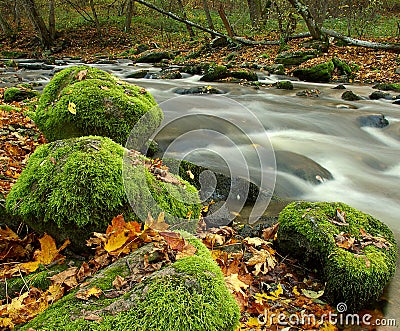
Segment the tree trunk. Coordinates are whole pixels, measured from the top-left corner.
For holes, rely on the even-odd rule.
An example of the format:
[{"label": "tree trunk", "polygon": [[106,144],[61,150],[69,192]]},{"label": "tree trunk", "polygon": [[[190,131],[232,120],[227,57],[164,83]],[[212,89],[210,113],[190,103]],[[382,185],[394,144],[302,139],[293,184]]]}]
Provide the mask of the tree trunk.
[{"label": "tree trunk", "polygon": [[261,1],[259,0],[247,0],[248,5],[249,9],[250,18],[252,26],[255,27],[257,26],[261,17]]},{"label": "tree trunk", "polygon": [[97,14],[93,0],[90,0],[89,2],[93,16],[93,18],[97,32],[100,36],[101,34],[101,29]]},{"label": "tree trunk", "polygon": [[343,35],[337,32],[332,30],[326,29],[322,27],[321,30],[325,34],[344,41],[351,45],[368,48],[374,49],[387,50],[391,50],[399,52],[400,50],[400,45],[396,44],[382,43],[365,41],[365,40],[356,39],[349,37]]},{"label": "tree trunk", "polygon": [[56,35],[55,18],[55,0],[50,0],[49,3],[49,33],[52,39],[54,40]]},{"label": "tree trunk", "polygon": [[124,31],[127,33],[129,33],[131,29],[131,24],[135,9],[135,5],[134,0],[129,0],[127,7],[127,10],[125,24]]},{"label": "tree trunk", "polygon": [[222,5],[220,5],[218,12],[224,25],[226,30],[227,30],[228,35],[230,38],[234,38],[234,33],[233,28],[232,28],[226,15]]},{"label": "tree trunk", "polygon": [[53,45],[54,41],[49,32],[42,17],[40,15],[35,4],[34,0],[21,0],[21,3],[25,9],[29,19],[35,30],[44,48],[49,48]]},{"label": "tree trunk", "polygon": [[[215,30],[211,16],[209,9],[208,3],[207,0],[202,0],[204,12],[205,12],[206,17],[209,29],[214,30]],[[215,34],[211,34],[211,37],[214,38],[215,38]]]},{"label": "tree trunk", "polygon": [[324,36],[321,30],[312,16],[307,6],[300,0],[288,0],[290,3],[302,17],[304,20],[313,39],[319,40],[323,40]]},{"label": "tree trunk", "polygon": [[[182,14],[184,20],[187,20],[187,17],[184,6],[183,5],[182,0],[177,0],[179,7],[180,10]],[[186,23],[186,28],[187,28],[191,41],[195,36],[195,35],[191,25],[187,24]]]},{"label": "tree trunk", "polygon": [[7,38],[14,39],[15,39],[15,34],[8,22],[4,19],[1,13],[0,14],[0,26]]}]

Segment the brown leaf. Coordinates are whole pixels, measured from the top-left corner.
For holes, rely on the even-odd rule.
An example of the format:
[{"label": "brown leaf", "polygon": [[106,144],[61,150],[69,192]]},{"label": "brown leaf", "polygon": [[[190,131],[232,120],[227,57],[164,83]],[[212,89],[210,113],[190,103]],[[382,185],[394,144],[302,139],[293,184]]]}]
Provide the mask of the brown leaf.
[{"label": "brown leaf", "polygon": [[124,278],[119,275],[118,274],[112,283],[113,286],[118,290],[119,290],[127,284],[127,282]]},{"label": "brown leaf", "polygon": [[262,235],[264,240],[267,240],[274,239],[275,235],[277,232],[279,227],[279,223],[277,223],[267,228],[265,228],[263,229],[263,233]]},{"label": "brown leaf", "polygon": [[88,71],[86,68],[85,70],[83,70],[79,71],[76,75],[76,79],[79,81],[81,81],[85,79],[87,75]]}]

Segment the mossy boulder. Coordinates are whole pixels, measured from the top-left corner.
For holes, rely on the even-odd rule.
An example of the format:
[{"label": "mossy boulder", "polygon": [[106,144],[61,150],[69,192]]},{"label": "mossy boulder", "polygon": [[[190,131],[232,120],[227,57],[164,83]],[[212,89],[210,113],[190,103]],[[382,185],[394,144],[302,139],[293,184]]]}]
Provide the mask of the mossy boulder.
[{"label": "mossy boulder", "polygon": [[[127,291],[113,299],[108,299],[103,296],[86,301],[76,299],[76,291],[65,296],[19,330],[62,330],[69,331],[82,330],[123,331],[129,330],[134,331],[156,330],[161,331],[235,331],[239,323],[240,314],[238,306],[225,284],[223,275],[219,267],[213,260],[208,250],[199,240],[192,237],[186,237],[189,242],[197,248],[196,255],[180,259],[145,278],[140,282],[132,281]],[[105,292],[116,292],[112,284],[117,275],[126,279],[133,275],[137,268],[144,268],[146,258],[155,248],[153,244],[148,244],[129,255],[120,259],[95,275],[80,291],[84,291],[96,286]],[[90,321],[89,316],[98,316],[102,321]],[[137,266],[132,271],[129,266]]]},{"label": "mossy boulder", "polygon": [[212,82],[226,78],[230,75],[229,74],[227,67],[222,65],[215,65],[215,64],[209,66],[206,73],[200,78],[200,81]]},{"label": "mossy boulder", "polygon": [[348,90],[343,93],[341,97],[343,100],[350,101],[356,101],[361,100],[361,97],[350,90]]},{"label": "mossy boulder", "polygon": [[229,76],[232,77],[249,81],[258,81],[258,77],[256,73],[250,70],[244,69],[240,69],[242,70],[234,70],[229,73]]},{"label": "mossy boulder", "polygon": [[309,68],[300,68],[296,69],[292,72],[293,76],[294,76],[304,81],[315,82],[329,82],[332,76],[334,69],[334,65],[332,61],[327,62],[318,64]]},{"label": "mossy boulder", "polygon": [[136,60],[136,62],[141,63],[156,63],[160,62],[165,59],[169,60],[174,58],[174,56],[172,53],[165,51],[150,50],[140,53],[140,55]]},{"label": "mossy boulder", "polygon": [[298,65],[311,59],[316,57],[318,55],[318,51],[314,50],[309,50],[305,51],[285,52],[279,53],[275,59],[275,63],[280,64],[284,64],[282,65],[287,66]]},{"label": "mossy boulder", "polygon": [[[196,189],[190,184],[170,175],[176,183],[165,182],[144,165],[152,162],[139,153],[126,159],[133,164],[123,173],[124,148],[107,137],[88,136],[57,141],[38,147],[29,159],[26,167],[6,198],[6,209],[11,214],[22,217],[24,221],[36,231],[48,233],[60,242],[69,237],[74,250],[86,249],[85,240],[89,238],[92,232],[102,232],[115,216],[122,213],[128,219],[143,220],[149,211],[154,217],[164,210],[166,214],[166,221],[172,224],[177,222],[188,221],[181,226],[191,231],[195,230],[200,212],[199,198]],[[144,215],[139,215],[132,210],[129,200],[134,204],[135,211],[142,211]]]},{"label": "mossy boulder", "polygon": [[383,91],[391,91],[400,92],[400,83],[379,83],[375,85],[372,87]]},{"label": "mossy boulder", "polygon": [[5,89],[3,98],[5,102],[21,101],[39,96],[39,92],[35,91],[30,88],[22,87],[12,87]]},{"label": "mossy boulder", "polygon": [[163,117],[161,109],[157,105],[151,94],[139,86],[129,84],[118,80],[113,76],[101,70],[84,66],[74,66],[58,72],[44,89],[36,111],[33,115],[33,120],[49,141],[81,136],[96,135],[109,137],[118,143],[125,144],[132,129],[140,118],[146,114],[148,120],[142,124],[144,133],[151,132],[160,125]]},{"label": "mossy boulder", "polygon": [[274,84],[278,89],[293,90],[294,88],[293,83],[291,81],[285,80],[287,81],[279,81]]},{"label": "mossy boulder", "polygon": [[[293,202],[283,209],[279,217],[278,243],[281,250],[297,258],[303,263],[319,268],[322,272],[326,285],[324,295],[328,301],[335,304],[342,302],[346,304],[349,311],[355,311],[365,306],[378,298],[395,271],[397,251],[397,246],[391,230],[382,222],[343,203],[335,202]],[[346,249],[337,244],[338,236],[355,239],[356,244]],[[342,220],[338,216],[339,212],[346,224],[342,225]],[[385,243],[384,246],[379,247],[379,243]],[[372,241],[371,245],[366,243]],[[365,233],[369,235],[369,240]]]},{"label": "mossy boulder", "polygon": [[345,61],[340,59],[341,58],[334,57],[332,60],[333,63],[335,68],[338,72],[341,75],[345,75],[349,77],[349,78],[353,76],[353,71],[349,64]]}]

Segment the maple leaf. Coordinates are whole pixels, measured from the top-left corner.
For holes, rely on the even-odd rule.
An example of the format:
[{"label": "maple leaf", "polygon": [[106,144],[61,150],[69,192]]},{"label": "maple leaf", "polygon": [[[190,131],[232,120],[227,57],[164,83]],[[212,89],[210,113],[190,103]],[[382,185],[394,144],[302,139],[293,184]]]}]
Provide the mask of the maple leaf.
[{"label": "maple leaf", "polygon": [[103,291],[99,288],[95,286],[89,289],[85,290],[81,290],[76,293],[75,297],[82,300],[87,300],[92,296],[96,296],[94,297],[98,298],[102,295]]},{"label": "maple leaf", "polygon": [[50,235],[44,234],[44,236],[39,239],[41,249],[34,252],[34,261],[22,263],[20,268],[27,272],[34,272],[38,268],[40,264],[46,265],[58,260],[61,262],[66,258],[58,253],[63,250],[70,242],[69,240],[66,240],[62,246],[57,250],[56,244],[54,240]]},{"label": "maple leaf", "polygon": [[249,286],[238,278],[238,274],[230,274],[229,276],[225,276],[225,282],[228,288],[233,294],[235,292],[242,293],[244,296],[245,294],[242,289],[247,289]]},{"label": "maple leaf", "polygon": [[265,274],[270,270],[274,269],[276,264],[276,259],[267,251],[263,249],[259,250],[257,250],[253,247],[249,247],[250,251],[254,254],[253,255],[247,262],[247,265],[256,267],[253,273],[256,277],[261,271],[264,275]]},{"label": "maple leaf", "polygon": [[77,277],[76,277],[78,269],[77,267],[71,267],[57,274],[50,277],[50,280],[54,286],[64,286],[68,289],[70,289],[75,288],[78,284]]},{"label": "maple leaf", "polygon": [[264,228],[263,231],[262,235],[264,240],[267,240],[274,239],[279,227],[279,223],[277,223],[272,226],[267,228]]},{"label": "maple leaf", "polygon": [[164,231],[168,229],[170,227],[169,226],[164,220],[165,214],[166,213],[162,212],[158,215],[157,220],[154,220],[149,211],[148,216],[145,222],[145,226],[154,230],[159,231]]}]

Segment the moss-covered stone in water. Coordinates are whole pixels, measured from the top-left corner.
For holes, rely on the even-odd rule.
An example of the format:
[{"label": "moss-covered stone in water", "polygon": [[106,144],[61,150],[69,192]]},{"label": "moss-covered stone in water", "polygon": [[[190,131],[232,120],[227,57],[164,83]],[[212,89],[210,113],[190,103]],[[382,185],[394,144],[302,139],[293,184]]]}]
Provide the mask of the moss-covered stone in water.
[{"label": "moss-covered stone in water", "polygon": [[332,61],[327,61],[329,62],[322,63],[309,68],[300,68],[296,69],[293,71],[293,75],[301,80],[305,81],[314,82],[329,82],[332,76],[333,71],[334,69],[334,65]]},{"label": "moss-covered stone in water", "polygon": [[[7,212],[21,217],[35,230],[48,233],[60,242],[69,238],[75,250],[86,249],[85,240],[94,232],[102,232],[116,215],[123,213],[128,219],[138,219],[133,212],[126,196],[126,189],[133,201],[137,201],[137,210],[143,210],[145,215],[150,211],[155,217],[161,210],[173,215],[170,217],[198,219],[200,212],[199,200],[196,189],[186,182],[176,185],[160,181],[142,165],[133,168],[130,174],[131,178],[124,186],[122,170],[122,165],[125,149],[108,138],[91,136],[58,141],[38,147],[29,159],[25,169],[12,188],[6,199]],[[189,222],[189,230],[194,230],[196,221]],[[177,220],[173,219],[166,219],[172,223]]]},{"label": "moss-covered stone in water", "polygon": [[[234,331],[238,325],[240,314],[238,306],[226,287],[221,270],[213,260],[207,248],[197,239],[187,238],[197,249],[196,255],[180,259],[171,265],[155,272],[140,283],[134,284],[130,290],[122,296],[114,299],[107,299],[103,297],[91,300],[91,304],[75,298],[75,293],[71,293],[54,304],[33,320],[21,328],[22,331],[31,328],[38,330],[61,330],[70,331],[81,330],[124,331],[128,330],[137,331],[157,330],[162,331]],[[82,290],[97,286],[104,291],[113,290],[112,283],[117,275],[127,277],[130,273],[128,266],[142,266],[145,254],[150,252],[154,246],[150,244],[141,248],[130,255],[119,260],[94,276]],[[85,320],[90,314],[98,315],[102,318],[100,322]]]},{"label": "moss-covered stone in water", "polygon": [[[131,131],[139,119],[146,113],[147,120],[142,123],[144,133],[154,131],[160,124],[163,117],[162,112],[149,92],[140,87],[119,81],[111,75],[101,70],[82,66],[78,66],[65,69],[58,73],[54,77],[45,88],[39,102],[38,107],[32,118],[49,141],[74,137],[90,135],[96,135],[109,137],[124,146]],[[75,112],[70,111],[70,104],[74,104]]]},{"label": "moss-covered stone in water", "polygon": [[396,92],[400,92],[400,83],[390,83],[392,84],[386,83],[381,83],[374,85],[373,88],[377,88],[377,89],[385,91],[389,91],[391,90]]},{"label": "moss-covered stone in water", "polygon": [[[392,231],[384,224],[371,216],[342,203],[314,202],[292,202],[282,211],[279,217],[278,244],[282,250],[296,257],[301,261],[321,268],[326,282],[325,295],[328,300],[336,304],[340,302],[346,303],[349,310],[357,310],[379,297],[383,290],[395,271],[397,248]],[[362,254],[357,255],[336,245],[334,236],[342,232],[356,238],[361,238],[360,228],[364,230],[370,235],[383,238],[389,242],[389,249],[379,248],[373,245],[369,245],[362,249]],[[337,225],[330,221],[336,217],[337,209],[345,213],[348,226]]]},{"label": "moss-covered stone in water", "polygon": [[32,98],[36,97],[40,94],[36,91],[28,88],[9,87],[11,88],[7,88],[4,92],[4,101],[6,102],[21,101]]},{"label": "moss-covered stone in water", "polygon": [[223,79],[229,76],[228,70],[225,66],[221,65],[217,65],[213,64],[215,65],[210,65],[205,75],[204,75],[199,79],[202,81],[211,82]]},{"label": "moss-covered stone in water", "polygon": [[279,81],[275,83],[276,87],[276,88],[280,89],[293,90],[294,87],[292,82],[290,81]]}]

